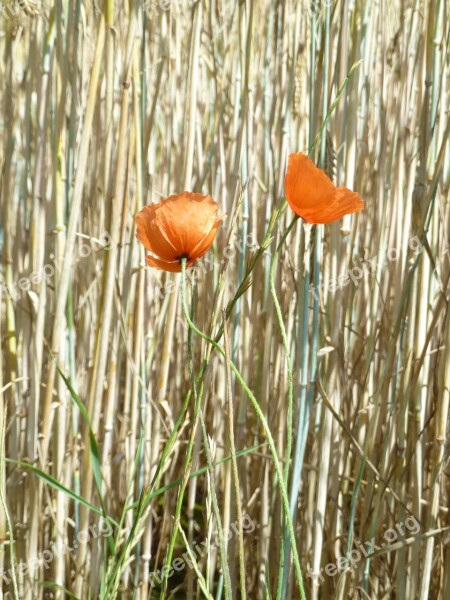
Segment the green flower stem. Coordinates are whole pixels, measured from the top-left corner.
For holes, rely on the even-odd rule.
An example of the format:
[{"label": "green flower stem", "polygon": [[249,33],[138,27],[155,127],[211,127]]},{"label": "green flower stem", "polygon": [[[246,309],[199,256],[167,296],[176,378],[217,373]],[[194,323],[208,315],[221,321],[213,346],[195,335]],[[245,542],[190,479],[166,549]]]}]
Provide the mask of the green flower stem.
[{"label": "green flower stem", "polygon": [[[287,490],[288,484],[291,454],[292,450],[293,410],[293,373],[289,345],[286,330],[283,319],[281,307],[276,293],[275,282],[275,269],[281,249],[289,234],[293,227],[297,222],[299,217],[295,216],[283,235],[273,255],[270,268],[270,289],[280,329],[286,360],[288,379],[288,396],[287,419],[287,435],[285,455],[284,482]],[[283,577],[285,566],[284,558],[287,535],[286,534],[285,521],[283,518],[283,532],[282,530],[283,543],[280,548],[280,567],[278,575],[277,596],[277,600],[281,600]]]},{"label": "green flower stem", "polygon": [[[192,367],[193,363],[191,340],[190,332],[189,330],[188,341],[188,347],[189,369],[191,381],[191,389],[195,398],[194,421],[189,442],[185,463],[184,473],[182,483],[179,490],[175,514],[174,524],[165,563],[169,566],[172,562],[173,552],[180,524],[180,517],[183,504],[184,495],[192,468],[192,454],[194,446],[196,432],[199,420],[201,421],[202,432],[209,473],[211,476],[211,488],[213,507],[217,524],[222,570],[224,574],[225,596],[226,600],[232,600],[231,584],[226,555],[223,531],[220,520],[217,498],[215,493],[214,480],[213,476],[214,470],[205,427],[201,413],[201,402],[203,395],[203,384],[197,394],[197,386],[195,381]],[[185,266],[187,259],[183,259],[182,283],[181,290],[183,306],[187,314]],[[161,600],[164,600],[166,596],[168,574],[167,570],[164,570],[164,578],[162,583]]]},{"label": "green flower stem", "polygon": [[[187,486],[192,468],[192,455],[195,442],[195,437],[199,420],[201,404],[201,400],[203,395],[203,385],[197,394],[196,389],[194,393],[195,401],[193,426],[192,427],[187,449],[184,467],[184,472],[177,499],[173,526],[165,563],[166,565],[170,565],[172,561],[173,552],[180,523],[180,518],[183,502],[185,490]],[[168,571],[164,568],[164,579],[163,577],[160,599],[164,600],[166,596],[168,576]]]},{"label": "green flower stem", "polygon": [[[306,598],[304,589],[303,580],[295,538],[295,534],[291,517],[290,518],[289,504],[286,487],[284,481],[283,474],[272,435],[264,415],[255,397],[243,379],[239,371],[232,361],[228,361],[231,368],[252,404],[255,411],[260,421],[267,439],[274,463],[280,489],[281,496],[291,541],[295,571],[301,599],[303,600]],[[195,326],[190,317],[186,302],[185,294],[183,293],[185,278],[186,266],[186,262],[183,258],[182,263],[182,300],[184,315],[189,327],[199,336],[210,344],[225,358],[225,353],[221,346],[202,332]]]},{"label": "green flower stem", "polygon": [[[259,247],[257,250],[249,260],[243,279],[237,290],[235,295],[229,302],[226,308],[226,319],[228,320],[236,304],[240,298],[250,286],[252,281],[251,279],[252,273],[259,259],[270,245],[273,239],[272,233],[277,223],[284,211],[287,205],[286,199],[284,200],[278,209],[276,209],[272,215],[269,226]],[[223,335],[223,323],[222,323],[214,340],[216,342],[220,341]]]},{"label": "green flower stem", "polygon": [[236,454],[234,426],[234,417],[233,396],[231,380],[231,370],[229,366],[229,340],[225,321],[226,319],[225,309],[222,314],[224,331],[224,348],[226,356],[226,380],[227,392],[228,414],[228,429],[231,459],[231,468],[236,500],[236,510],[238,525],[238,549],[239,561],[240,583],[240,600],[247,600],[246,585],[244,547],[242,521],[242,512],[240,492],[240,486]]},{"label": "green flower stem", "polygon": [[201,572],[196,559],[196,554],[192,550],[189,545],[186,535],[183,529],[179,523],[179,531],[184,543],[193,566],[193,568],[198,579],[199,585],[205,597],[209,600],[214,600],[212,595],[209,592],[207,583]]},{"label": "green flower stem", "polygon": [[219,541],[219,548],[224,584],[226,600],[232,600],[231,581],[224,536],[221,522],[219,509],[215,486],[214,466],[212,460],[207,433],[202,413],[200,411],[200,420],[205,451],[210,479],[210,483],[213,509],[216,521]]}]

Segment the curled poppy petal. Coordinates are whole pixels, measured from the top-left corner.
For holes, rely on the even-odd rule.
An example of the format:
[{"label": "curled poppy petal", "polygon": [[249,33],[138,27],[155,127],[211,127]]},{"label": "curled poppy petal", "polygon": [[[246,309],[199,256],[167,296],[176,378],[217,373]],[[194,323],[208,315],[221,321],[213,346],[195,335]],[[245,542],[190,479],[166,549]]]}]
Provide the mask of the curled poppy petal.
[{"label": "curled poppy petal", "polygon": [[147,255],[146,260],[149,266],[153,267],[159,270],[162,270],[170,272],[181,272],[181,265],[180,261],[173,262],[169,262],[156,258],[151,255]]},{"label": "curled poppy petal", "polygon": [[158,256],[162,259],[170,262],[176,250],[170,241],[164,234],[157,224],[157,204],[147,206],[140,211],[136,217],[135,221],[137,226],[136,237],[144,246],[147,250]]},{"label": "curled poppy petal", "polygon": [[321,224],[330,223],[339,219],[348,214],[364,209],[364,203],[360,195],[343,186],[336,188],[332,182],[322,170],[315,166],[305,153],[297,153],[289,156],[287,172],[285,178],[285,192],[287,200],[292,210],[307,222],[315,224]]},{"label": "curled poppy petal", "polygon": [[151,254],[147,256],[148,264],[158,269],[174,272],[181,272],[181,259],[186,258],[188,268],[209,250],[215,238],[220,223],[224,216],[217,218],[218,204],[209,196],[187,192],[170,196],[159,203],[150,205],[141,210],[136,217],[136,237]]},{"label": "curled poppy petal", "polygon": [[214,240],[219,226],[221,222],[225,217],[227,215],[223,215],[223,216],[215,220],[213,226],[207,235],[197,245],[193,251],[193,254],[199,258],[200,258],[208,251],[212,244]]}]

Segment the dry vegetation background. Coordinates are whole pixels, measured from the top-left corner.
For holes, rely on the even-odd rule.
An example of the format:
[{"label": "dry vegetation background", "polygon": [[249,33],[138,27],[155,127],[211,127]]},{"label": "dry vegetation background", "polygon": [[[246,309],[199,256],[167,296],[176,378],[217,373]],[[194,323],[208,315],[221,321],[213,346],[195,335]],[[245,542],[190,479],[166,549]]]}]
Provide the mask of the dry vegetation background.
[{"label": "dry vegetation background", "polygon": [[[287,488],[307,598],[450,598],[449,502],[447,428],[450,393],[449,246],[450,106],[449,3],[445,0],[303,2],[291,0],[214,0],[142,3],[8,0],[2,2],[0,31],[1,305],[1,455],[0,562],[3,598],[254,598],[301,598],[292,564],[280,577],[280,549],[289,539],[281,519],[280,490],[266,434],[247,394],[211,345],[191,333],[193,376],[198,376],[206,356],[200,413],[195,414],[188,354],[188,330],[182,310],[178,277],[146,268],[143,250],[135,240],[134,215],[144,205],[184,189],[211,194],[228,214],[195,287],[189,280],[188,299],[196,326],[214,336],[219,332],[223,308],[228,306],[228,351],[266,416],[283,468],[289,453],[289,363],[293,374],[293,444]],[[273,252],[293,217],[288,208],[272,223],[273,212],[282,205],[287,154],[309,148],[327,114],[329,118],[313,154],[339,182],[361,193],[367,210],[328,226],[311,227],[297,221],[274,263],[274,284],[287,334],[284,344],[269,278]],[[148,581],[147,573],[164,568],[171,540],[175,559],[197,544],[208,548],[194,565],[168,575],[166,585]],[[384,548],[331,576],[309,577],[371,539]],[[183,499],[179,494],[190,439],[193,443],[192,470]],[[218,519],[230,538],[225,560],[215,544]],[[238,534],[231,528],[241,510],[254,525]],[[418,529],[398,531],[408,518],[417,520]],[[352,268],[353,280],[328,286]],[[231,306],[242,280],[246,291]],[[389,527],[399,534],[388,542],[384,536]],[[46,550],[46,563],[29,565]]]}]

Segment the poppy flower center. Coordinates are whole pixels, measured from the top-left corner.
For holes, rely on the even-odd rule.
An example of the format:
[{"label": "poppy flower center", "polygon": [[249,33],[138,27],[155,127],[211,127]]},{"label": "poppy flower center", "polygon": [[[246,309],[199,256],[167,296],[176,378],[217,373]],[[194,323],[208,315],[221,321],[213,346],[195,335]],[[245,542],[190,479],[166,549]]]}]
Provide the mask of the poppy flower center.
[{"label": "poppy flower center", "polygon": [[187,263],[189,260],[189,255],[188,253],[184,253],[180,255],[175,258],[181,263],[182,259],[186,259]]}]

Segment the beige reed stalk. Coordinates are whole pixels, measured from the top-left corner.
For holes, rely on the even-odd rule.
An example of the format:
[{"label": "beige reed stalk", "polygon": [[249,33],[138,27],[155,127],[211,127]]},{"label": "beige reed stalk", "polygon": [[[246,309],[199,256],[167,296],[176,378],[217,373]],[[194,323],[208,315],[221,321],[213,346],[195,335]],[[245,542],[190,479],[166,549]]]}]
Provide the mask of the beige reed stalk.
[{"label": "beige reed stalk", "polygon": [[[113,307],[116,285],[116,270],[119,256],[120,230],[121,214],[126,200],[127,190],[126,181],[128,142],[128,128],[131,64],[127,61],[124,68],[121,84],[122,88],[118,146],[115,168],[115,182],[111,202],[109,232],[112,242],[106,257],[106,270],[103,290],[100,323],[95,346],[94,365],[87,407],[94,433],[98,431],[100,412],[96,408],[102,401],[103,396],[104,380],[108,356],[109,345],[108,341],[114,311]],[[91,497],[93,482],[90,466],[90,455],[86,451],[84,459],[82,483],[82,493],[87,497]],[[87,552],[86,545],[82,545],[78,555],[77,566],[78,570],[77,593],[81,596],[83,576]],[[112,2],[107,5],[106,17],[108,29],[108,36],[113,36],[114,18],[114,7]],[[86,510],[81,508],[80,531],[87,528],[89,515]],[[134,19],[130,19],[129,26],[129,38],[132,42],[134,38]],[[86,429],[85,440],[85,449],[89,444],[88,431]],[[111,348],[113,353],[117,355],[117,344]]]},{"label": "beige reed stalk", "polygon": [[[67,231],[64,261],[61,272],[61,276],[56,305],[51,342],[51,353],[57,358],[62,337],[67,296],[71,270],[71,262],[73,258],[76,233],[83,192],[84,179],[88,157],[91,130],[96,102],[97,90],[104,43],[105,29],[105,19],[101,14],[94,58],[92,67],[84,126],[78,154],[77,172],[72,197],[70,216]],[[46,393],[44,403],[44,409],[42,429],[42,464],[45,465],[50,437],[50,427],[51,405],[53,398],[54,383],[56,372],[56,362],[50,361],[49,368]]]}]

